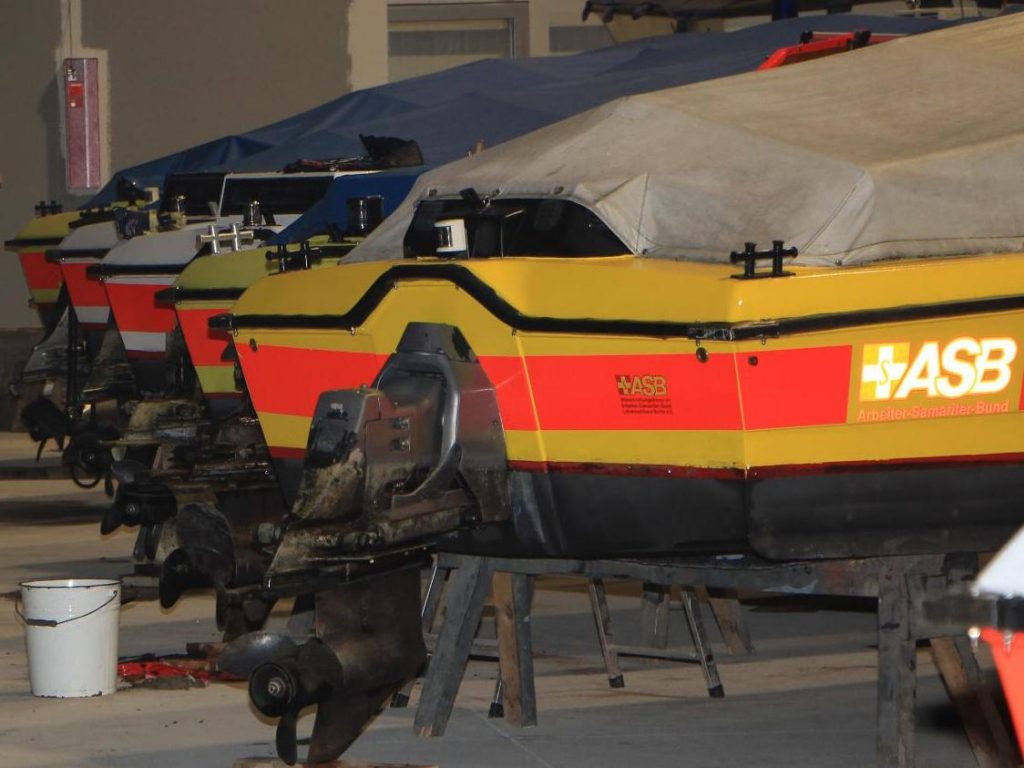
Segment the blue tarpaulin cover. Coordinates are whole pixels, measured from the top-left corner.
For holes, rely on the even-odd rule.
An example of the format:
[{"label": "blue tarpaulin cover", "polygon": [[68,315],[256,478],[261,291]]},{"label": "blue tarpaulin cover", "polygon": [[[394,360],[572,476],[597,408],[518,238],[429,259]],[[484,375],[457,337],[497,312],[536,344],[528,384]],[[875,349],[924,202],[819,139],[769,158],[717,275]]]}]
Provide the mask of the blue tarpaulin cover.
[{"label": "blue tarpaulin cover", "polygon": [[464,156],[480,139],[489,147],[622,96],[662,89],[753,70],[770,54],[781,47],[797,44],[802,31],[842,32],[865,29],[878,33],[917,34],[953,23],[927,19],[838,14],[772,22],[729,33],[683,34],[645,38],[581,54],[506,60],[484,60],[441,72],[350,93],[305,112],[243,134],[227,136],[120,171],[88,204],[95,205],[114,201],[118,178],[124,177],[142,186],[160,186],[167,174],[217,170],[238,171],[274,171],[299,158],[336,158],[364,154],[359,134],[394,136],[418,141],[427,165],[436,166]]},{"label": "blue tarpaulin cover", "polygon": [[348,228],[348,198],[376,195],[382,196],[383,217],[390,215],[404,199],[418,177],[427,168],[419,166],[414,168],[343,176],[335,180],[324,197],[303,215],[268,241],[268,245],[296,243],[327,232],[332,225],[343,231]]}]

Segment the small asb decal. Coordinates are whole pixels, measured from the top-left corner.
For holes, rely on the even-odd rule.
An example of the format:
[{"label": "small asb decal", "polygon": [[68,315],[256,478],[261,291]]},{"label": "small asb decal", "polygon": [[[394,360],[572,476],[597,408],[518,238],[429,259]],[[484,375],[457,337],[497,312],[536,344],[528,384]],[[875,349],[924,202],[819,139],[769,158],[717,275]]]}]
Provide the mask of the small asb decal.
[{"label": "small asb decal", "polygon": [[664,375],[648,374],[639,375],[633,374],[617,374],[616,383],[623,413],[630,414],[672,414],[672,404],[668,392],[667,379]]}]

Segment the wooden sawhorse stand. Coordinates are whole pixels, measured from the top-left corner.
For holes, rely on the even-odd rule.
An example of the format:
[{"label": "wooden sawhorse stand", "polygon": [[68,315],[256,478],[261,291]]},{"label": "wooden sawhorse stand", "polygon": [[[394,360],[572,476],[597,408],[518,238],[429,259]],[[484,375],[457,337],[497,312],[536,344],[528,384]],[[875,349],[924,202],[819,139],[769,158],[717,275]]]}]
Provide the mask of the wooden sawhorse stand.
[{"label": "wooden sawhorse stand", "polygon": [[[725,696],[703,621],[698,601],[708,602],[731,654],[751,654],[753,647],[736,597],[700,595],[691,587],[682,587],[680,608],[686,620],[694,651],[668,648],[668,629],[670,605],[670,589],[662,585],[644,584],[641,601],[641,644],[627,645],[615,642],[603,578],[588,579],[588,592],[598,640],[610,687],[621,688],[626,684],[619,663],[619,655],[697,663],[701,665],[709,695],[715,698]],[[515,596],[512,587],[513,574],[491,571],[492,595],[495,612],[497,637],[493,640],[474,637],[469,655],[500,660],[499,637],[506,646],[517,641],[508,634],[518,615],[528,618],[532,601],[532,576],[527,576],[525,596]],[[448,578],[460,567],[461,561],[453,561],[449,554],[436,557],[429,579],[421,611],[422,626],[431,652],[437,646],[437,638],[434,629]],[[505,679],[499,674],[488,717],[504,717],[504,700],[504,687]],[[406,707],[413,686],[412,681],[392,698],[392,707]],[[513,608],[518,599],[526,606],[525,613]],[[432,735],[440,735],[444,728],[442,723]],[[488,576],[482,573],[477,578],[487,580]],[[456,594],[451,600],[464,599]],[[524,641],[531,641],[528,633]]]},{"label": "wooden sawhorse stand", "polygon": [[916,640],[929,639],[938,669],[960,714],[979,765],[983,768],[1003,768],[1016,765],[1016,750],[994,705],[975,685],[981,676],[969,645],[956,629],[925,626],[911,608],[927,596],[945,593],[953,579],[964,579],[973,566],[939,555],[774,563],[754,559],[679,559],[660,561],[491,558],[445,554],[442,566],[454,569],[448,587],[446,615],[424,683],[414,727],[423,736],[440,736],[447,725],[494,574],[508,574],[496,581],[499,665],[507,720],[518,727],[537,723],[529,610],[532,577],[539,575],[581,576],[590,580],[629,579],[651,584],[676,585],[713,590],[744,590],[772,593],[870,597],[878,600],[878,659],[876,755],[878,768],[911,768],[914,764],[914,730],[916,694]]}]

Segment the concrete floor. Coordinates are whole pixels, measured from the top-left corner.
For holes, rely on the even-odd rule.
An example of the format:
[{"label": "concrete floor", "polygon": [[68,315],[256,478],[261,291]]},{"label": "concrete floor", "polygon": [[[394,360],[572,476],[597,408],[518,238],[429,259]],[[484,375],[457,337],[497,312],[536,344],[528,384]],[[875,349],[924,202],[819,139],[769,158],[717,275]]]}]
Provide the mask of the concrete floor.
[{"label": "concrete floor", "polygon": [[[445,737],[426,740],[412,734],[413,709],[387,710],[346,755],[349,760],[437,765],[446,768],[566,768],[629,765],[639,768],[743,766],[832,767],[873,766],[875,699],[874,615],[863,604],[761,600],[748,604],[747,614],[758,652],[750,658],[729,658],[708,621],[727,697],[710,701],[698,666],[666,662],[625,661],[626,689],[610,690],[603,673],[587,599],[582,583],[564,580],[543,582],[537,592],[534,618],[539,726],[517,730],[486,716],[496,670],[493,662],[471,661]],[[243,685],[218,683],[189,690],[130,689],[100,698],[53,700],[29,695],[23,631],[15,615],[13,594],[0,599],[0,767],[143,766],[150,768],[229,768],[237,757],[273,755],[273,727],[252,715]],[[126,530],[101,538],[97,525],[107,501],[101,492],[76,489],[70,481],[0,481],[0,593],[14,593],[19,581],[35,578],[115,576],[129,571],[133,533]],[[182,653],[186,642],[217,639],[211,594],[189,596],[168,612],[153,603],[134,603],[122,607],[120,655]],[[918,766],[948,768],[975,765],[966,740],[925,650],[919,653]],[[639,612],[635,586],[623,586],[610,596],[615,632],[624,643],[636,634]],[[30,454],[28,437],[0,433],[0,459]],[[672,641],[685,642],[683,622],[673,615]],[[300,722],[300,735],[312,727],[312,716]]]}]

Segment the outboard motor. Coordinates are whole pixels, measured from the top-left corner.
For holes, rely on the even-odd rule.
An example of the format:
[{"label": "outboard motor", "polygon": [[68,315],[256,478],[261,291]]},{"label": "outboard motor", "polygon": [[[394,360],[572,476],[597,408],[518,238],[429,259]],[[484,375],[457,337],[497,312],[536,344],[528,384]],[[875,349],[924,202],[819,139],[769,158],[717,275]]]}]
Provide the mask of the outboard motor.
[{"label": "outboard motor", "polygon": [[310,639],[251,632],[232,643],[221,658],[224,670],[249,675],[251,701],[264,715],[280,717],[277,741],[279,755],[289,764],[296,762],[294,720],[301,706],[319,704],[309,755],[311,762],[332,761],[354,740],[394,692],[415,675],[425,657],[419,614],[419,570],[431,545],[441,537],[470,529],[506,524],[510,516],[505,445],[495,390],[459,330],[446,325],[410,324],[397,348],[372,387],[324,393],[318,403],[307,448],[305,468],[296,503],[283,524],[283,536],[264,580],[265,591],[275,595],[316,593],[316,637]]}]

